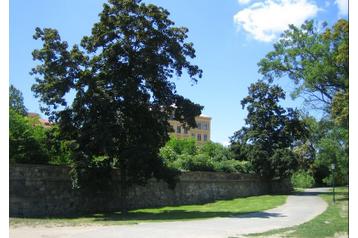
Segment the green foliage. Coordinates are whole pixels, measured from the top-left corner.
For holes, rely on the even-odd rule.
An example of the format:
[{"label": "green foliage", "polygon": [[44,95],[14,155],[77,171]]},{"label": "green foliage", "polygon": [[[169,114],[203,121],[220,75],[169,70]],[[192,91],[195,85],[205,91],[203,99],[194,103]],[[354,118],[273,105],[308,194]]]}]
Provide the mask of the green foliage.
[{"label": "green foliage", "polygon": [[349,151],[348,130],[344,127],[340,126],[329,118],[324,118],[317,122],[313,117],[305,117],[304,120],[309,131],[309,137],[305,143],[295,147],[294,151],[298,156],[300,165],[299,168],[304,170],[308,170],[313,175],[317,185],[331,185],[329,176],[330,177],[332,173],[331,168],[331,164],[336,163],[336,179],[338,183],[343,185],[348,183],[348,165]]},{"label": "green foliage", "polygon": [[49,164],[58,165],[71,165],[72,161],[73,152],[76,146],[74,142],[65,140],[62,138],[59,129],[60,128],[56,125],[52,125],[51,128],[47,129],[46,132],[46,145],[49,153],[50,159]]},{"label": "green foliage", "polygon": [[348,89],[345,93],[344,91],[337,92],[333,99],[331,112],[332,118],[338,126],[344,127],[344,128],[348,129],[349,125],[349,91]]},{"label": "green foliage", "polygon": [[160,155],[169,167],[182,171],[212,171],[233,173],[237,172],[244,173],[251,173],[252,171],[251,163],[247,161],[238,161],[233,159],[233,154],[229,149],[218,143],[210,142],[201,145],[197,145],[193,139],[178,139],[174,137],[169,140],[166,145],[160,149]]},{"label": "green foliage", "polygon": [[182,154],[195,155],[197,152],[197,148],[195,139],[190,138],[188,139],[180,139],[173,137],[167,142],[166,146],[161,149],[170,148],[174,153],[178,154]]},{"label": "green foliage", "polygon": [[313,177],[309,172],[301,170],[298,171],[294,173],[293,174],[291,178],[292,185],[296,188],[310,188],[314,186],[315,185],[315,181]]},{"label": "green foliage", "polygon": [[27,110],[25,106],[24,105],[22,92],[14,87],[13,85],[10,85],[9,92],[9,108],[24,116],[25,115],[27,114]]},{"label": "green foliage", "polygon": [[347,184],[348,172],[348,136],[349,114],[349,24],[347,20],[339,19],[331,28],[325,23],[318,28],[313,21],[307,21],[300,27],[290,25],[288,30],[284,32],[279,41],[274,44],[274,50],[270,52],[258,63],[259,71],[267,81],[272,82],[277,79],[287,77],[291,79],[296,86],[295,91],[291,94],[294,98],[300,96],[305,98],[306,103],[310,103],[316,109],[323,109],[331,118],[324,118],[318,123],[312,118],[306,117],[305,122],[309,130],[309,136],[306,141],[295,146],[294,151],[298,158],[300,169],[309,169],[313,174],[317,184],[329,183],[331,174],[330,165],[335,162],[337,169],[337,180],[343,184]]},{"label": "green foliage", "polygon": [[348,90],[349,80],[349,30],[349,24],[347,20],[341,19],[330,29],[325,22],[321,27],[316,27],[313,21],[307,21],[300,27],[290,25],[288,30],[284,32],[279,41],[274,44],[274,50],[268,53],[258,64],[260,73],[264,75],[264,78],[271,82],[276,79],[283,78],[287,76],[296,84],[296,88],[292,95],[295,97],[300,96],[305,97],[306,101],[310,103],[317,109],[322,104],[324,110],[330,112],[332,105],[332,101],[338,92],[346,93]]},{"label": "green foliage", "polygon": [[23,163],[44,164],[48,163],[49,159],[49,155],[45,145],[46,145],[46,129],[39,123],[38,118],[32,118],[24,116],[20,114],[16,111],[10,108],[9,113],[9,158],[11,163]]},{"label": "green foliage", "polygon": [[319,152],[317,156],[316,164],[320,166],[324,166],[328,168],[330,172],[328,177],[322,181],[331,187],[332,183],[332,176],[333,172],[331,168],[331,164],[335,164],[335,183],[338,185],[344,185],[348,184],[349,162],[348,134],[348,130],[343,128],[338,128],[334,127],[328,131],[325,136],[319,141],[318,145]]},{"label": "green foliage", "polygon": [[181,166],[184,170],[189,171],[214,171],[214,166],[213,162],[209,156],[204,154],[196,154],[198,155],[190,156],[186,156],[188,155],[179,158],[182,162],[181,161]]},{"label": "green foliage", "polygon": [[217,162],[225,161],[233,159],[233,155],[229,149],[218,143],[215,143],[210,141],[204,144],[199,147],[199,152],[197,153],[209,155],[208,156],[214,161]]},{"label": "green foliage", "polygon": [[66,165],[70,165],[71,163],[72,148],[73,146],[71,142],[62,139],[59,136],[58,126],[53,126],[49,128],[43,126],[39,120],[39,117],[30,117],[21,115],[16,111],[10,108],[9,123],[9,142],[10,154],[9,158],[11,163],[20,163],[43,164]]},{"label": "green foliage", "polygon": [[[32,51],[33,59],[40,63],[30,73],[35,76],[36,82],[31,88],[42,103],[42,111],[59,126],[61,138],[73,144],[74,150],[71,156],[74,164],[74,176],[82,175],[81,170],[93,168],[93,159],[104,156],[109,160],[101,165],[120,169],[122,198],[126,196],[126,189],[133,184],[144,184],[148,179],[153,177],[167,181],[172,186],[175,182],[175,171],[169,168],[158,156],[159,149],[169,140],[168,133],[171,129],[168,121],[172,116],[186,126],[195,127],[195,116],[199,116],[203,107],[177,94],[175,84],[170,80],[175,76],[180,77],[185,71],[194,84],[202,75],[202,70],[189,61],[195,57],[194,45],[186,40],[188,29],[174,26],[174,22],[170,20],[168,11],[152,4],[146,4],[138,0],[108,0],[99,14],[99,21],[94,24],[90,35],[83,37],[79,45],[75,44],[70,49],[67,42],[62,40],[57,30],[49,28],[36,28],[33,38],[43,42],[42,48]],[[75,94],[73,102],[67,102],[66,97],[71,91]],[[81,184],[79,177],[73,181]],[[89,176],[83,176],[85,180]]]},{"label": "green foliage", "polygon": [[213,162],[214,166],[214,170],[219,172],[236,173],[244,173],[249,174],[247,173],[252,173],[253,169],[251,163],[247,161],[240,161],[232,159],[228,160],[216,161]]},{"label": "green foliage", "polygon": [[247,126],[237,131],[231,139],[232,144],[231,149],[237,160],[246,160],[250,161],[255,171],[263,176],[271,178],[276,177],[285,177],[290,175],[297,166],[297,157],[290,149],[294,144],[306,138],[308,133],[305,123],[300,120],[298,111],[289,108],[286,110],[278,104],[280,99],[285,99],[285,94],[281,88],[276,85],[272,86],[262,81],[257,82],[249,87],[249,95],[241,101],[242,106],[248,110],[246,121]]}]

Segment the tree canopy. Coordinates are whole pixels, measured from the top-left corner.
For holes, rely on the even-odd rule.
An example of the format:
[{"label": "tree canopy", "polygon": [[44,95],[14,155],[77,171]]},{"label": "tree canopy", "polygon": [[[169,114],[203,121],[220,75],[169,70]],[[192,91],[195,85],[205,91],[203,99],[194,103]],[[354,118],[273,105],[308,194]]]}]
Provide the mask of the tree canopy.
[{"label": "tree canopy", "polygon": [[290,149],[294,146],[295,142],[302,140],[307,136],[307,131],[305,126],[299,118],[299,112],[290,108],[285,109],[278,104],[280,100],[285,98],[285,93],[279,86],[275,85],[272,86],[262,81],[258,81],[249,87],[249,95],[241,101],[242,107],[248,109],[248,114],[245,120],[246,126],[236,132],[231,139],[231,148],[236,155],[237,160],[246,160],[250,161],[257,173],[270,178],[277,177],[283,177],[289,175],[296,166],[297,162],[295,155]]},{"label": "tree canopy", "polygon": [[[93,158],[101,157],[101,166],[120,168],[123,189],[135,183],[143,184],[149,177],[166,178],[171,181],[158,155],[159,150],[169,138],[168,133],[171,129],[168,121],[171,116],[192,128],[196,125],[194,117],[201,113],[203,107],[177,94],[174,83],[170,79],[176,75],[181,77],[184,70],[194,84],[202,75],[202,70],[197,66],[192,64],[189,59],[195,58],[195,51],[192,43],[186,41],[188,29],[174,26],[174,22],[170,20],[168,11],[152,4],[146,4],[138,0],[110,0],[103,5],[103,9],[99,15],[99,22],[95,23],[89,36],[84,36],[79,45],[75,44],[70,50],[66,41],[62,41],[57,30],[49,28],[37,28],[33,38],[43,42],[42,48],[33,51],[33,58],[41,63],[30,72],[37,77],[32,89],[43,104],[42,109],[50,119],[58,124],[63,138],[77,144],[74,153],[74,161],[79,166],[94,167],[99,164],[93,162]],[[67,102],[66,95],[74,93],[73,103]]]},{"label": "tree canopy", "polygon": [[314,107],[330,112],[335,97],[340,93],[348,93],[349,81],[349,25],[348,21],[341,19],[330,29],[325,22],[320,28],[316,26],[313,20],[307,21],[300,27],[290,25],[288,30],[284,32],[278,42],[274,44],[274,50],[270,52],[258,63],[259,71],[263,75],[265,80],[271,81],[287,76],[293,81],[296,86],[295,90],[292,94],[294,97],[301,96]]},{"label": "tree canopy", "polygon": [[345,184],[347,180],[348,166],[348,155],[349,99],[349,24],[347,20],[339,19],[331,28],[325,23],[318,26],[313,20],[307,21],[300,27],[290,25],[288,30],[284,32],[278,42],[274,44],[274,50],[270,52],[258,63],[259,71],[265,80],[271,83],[276,80],[287,77],[297,86],[292,94],[294,98],[300,96],[305,98],[306,105],[310,104],[315,109],[322,109],[325,113],[318,123],[313,117],[304,117],[309,133],[309,139],[295,147],[294,151],[299,158],[301,169],[309,169],[313,174],[318,184],[326,183],[330,185],[329,179],[323,179],[330,174],[331,163],[335,163],[341,184]]}]

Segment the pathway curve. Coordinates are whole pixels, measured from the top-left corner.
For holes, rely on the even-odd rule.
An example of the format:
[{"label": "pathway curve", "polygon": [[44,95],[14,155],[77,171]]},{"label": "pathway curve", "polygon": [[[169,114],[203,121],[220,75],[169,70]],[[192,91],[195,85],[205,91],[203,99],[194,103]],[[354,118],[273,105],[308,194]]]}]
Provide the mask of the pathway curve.
[{"label": "pathway curve", "polygon": [[220,238],[239,237],[240,235],[252,233],[259,233],[274,229],[289,227],[305,223],[325,211],[327,204],[324,200],[317,196],[317,192],[327,192],[328,188],[316,188],[314,189],[308,189],[303,193],[299,195],[290,195],[285,204],[276,208],[268,210],[262,212],[252,213],[235,217],[221,218],[214,218],[203,220],[169,222],[147,223],[142,223],[135,225],[101,226],[75,227],[26,227],[10,228],[10,238],[73,238],[110,238]]}]

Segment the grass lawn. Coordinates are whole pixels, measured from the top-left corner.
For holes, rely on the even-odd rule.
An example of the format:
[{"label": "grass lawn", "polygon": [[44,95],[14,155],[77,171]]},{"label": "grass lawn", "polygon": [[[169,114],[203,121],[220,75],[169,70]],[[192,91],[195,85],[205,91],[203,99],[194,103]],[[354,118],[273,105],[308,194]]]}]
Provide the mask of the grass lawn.
[{"label": "grass lawn", "polygon": [[301,225],[288,228],[281,229],[269,231],[264,233],[256,234],[252,234],[248,237],[277,237],[312,238],[337,237],[347,237],[348,231],[348,208],[349,196],[347,187],[341,187],[336,189],[336,202],[337,203],[333,204],[332,199],[332,192],[324,193],[320,195],[329,205],[326,211],[312,220],[308,222]]},{"label": "grass lawn", "polygon": [[239,198],[231,200],[221,200],[211,203],[199,205],[192,205],[176,206],[156,208],[141,209],[129,211],[128,215],[123,215],[119,212],[94,214],[86,216],[77,217],[55,218],[10,218],[10,226],[33,226],[40,225],[51,226],[96,225],[108,225],[135,224],[140,222],[173,221],[199,219],[204,219],[216,217],[228,217],[246,213],[261,211],[273,208],[283,204],[286,202],[287,196],[283,195],[263,195],[244,198]]}]

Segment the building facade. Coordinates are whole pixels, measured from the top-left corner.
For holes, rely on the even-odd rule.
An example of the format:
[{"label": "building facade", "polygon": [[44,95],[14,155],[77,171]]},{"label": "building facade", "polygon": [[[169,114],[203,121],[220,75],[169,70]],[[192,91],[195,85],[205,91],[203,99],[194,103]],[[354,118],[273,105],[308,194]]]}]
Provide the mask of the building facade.
[{"label": "building facade", "polygon": [[205,115],[201,115],[195,118],[197,125],[197,127],[188,129],[183,127],[183,125],[179,122],[175,120],[169,120],[170,125],[174,128],[174,132],[170,133],[171,137],[173,135],[178,138],[192,138],[196,140],[199,144],[204,143],[210,141],[211,123],[211,117]]}]

